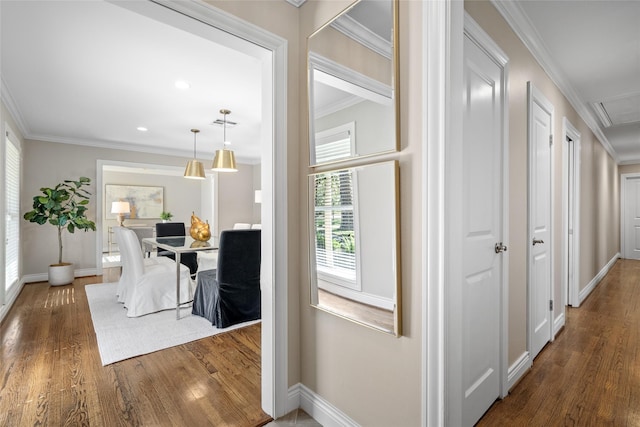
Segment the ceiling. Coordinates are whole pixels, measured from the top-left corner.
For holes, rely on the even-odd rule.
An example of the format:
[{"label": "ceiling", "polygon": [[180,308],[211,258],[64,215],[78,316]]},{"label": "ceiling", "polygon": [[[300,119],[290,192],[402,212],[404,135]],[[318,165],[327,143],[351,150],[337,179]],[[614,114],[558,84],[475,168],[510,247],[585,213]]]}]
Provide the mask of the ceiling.
[{"label": "ceiling", "polygon": [[[219,109],[228,108],[233,113],[227,118],[239,124],[226,130],[239,161],[258,162],[261,113],[261,63],[255,56],[225,47],[203,32],[196,35],[123,7],[127,2],[12,1],[1,0],[1,69],[3,97],[26,138],[179,155],[190,157],[193,152],[193,128],[198,128],[198,158],[210,158],[222,144],[222,127],[210,124],[221,117]],[[494,1],[494,3],[618,163],[640,163],[640,2],[607,0],[535,1]],[[178,79],[188,82],[191,89],[181,90],[173,86]],[[148,128],[147,132],[137,131],[140,126]]]},{"label": "ceiling", "polygon": [[[223,148],[223,127],[211,123],[223,117],[218,110],[225,108],[232,111],[227,120],[237,122],[237,126],[227,127],[227,137],[239,161],[254,163],[260,158],[261,93],[261,64],[259,59],[226,47],[211,39],[216,36],[202,30],[196,35],[112,3],[101,1],[11,1],[1,0],[2,84],[3,94],[25,138],[193,157],[194,134],[189,129],[198,128],[197,157],[212,159],[216,149]],[[190,89],[176,89],[175,81],[186,81]],[[138,131],[138,127],[148,128],[146,132]]]},{"label": "ceiling", "polygon": [[640,163],[640,2],[607,0],[525,1],[495,1],[494,3],[511,24],[544,68],[617,162],[621,164]]}]

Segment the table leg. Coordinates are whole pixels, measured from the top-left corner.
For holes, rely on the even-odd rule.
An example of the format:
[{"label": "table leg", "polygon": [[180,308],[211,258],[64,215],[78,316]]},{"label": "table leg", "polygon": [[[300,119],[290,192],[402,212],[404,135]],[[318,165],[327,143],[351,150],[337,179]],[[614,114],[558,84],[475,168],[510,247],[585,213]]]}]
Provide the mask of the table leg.
[{"label": "table leg", "polygon": [[180,252],[176,252],[175,260],[176,262],[176,303],[177,301],[176,310],[176,319],[179,320],[180,318],[180,269],[181,265],[180,263],[181,259],[181,255]]}]

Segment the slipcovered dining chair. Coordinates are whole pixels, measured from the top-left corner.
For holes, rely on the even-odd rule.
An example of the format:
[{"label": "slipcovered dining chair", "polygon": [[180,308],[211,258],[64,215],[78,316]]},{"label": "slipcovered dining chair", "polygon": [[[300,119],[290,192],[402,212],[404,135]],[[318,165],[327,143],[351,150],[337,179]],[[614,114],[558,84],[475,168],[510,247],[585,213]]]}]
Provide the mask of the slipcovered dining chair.
[{"label": "slipcovered dining chair", "polygon": [[261,315],[260,270],[261,256],[261,230],[225,230],[220,235],[217,265],[216,270],[207,270],[198,272],[198,281],[193,303],[192,314],[207,318],[215,327],[224,328],[246,321],[259,319]]},{"label": "slipcovered dining chair", "polygon": [[234,230],[251,229],[251,224],[249,223],[235,223],[233,227]]},{"label": "slipcovered dining chair", "polygon": [[[127,289],[130,288],[126,285],[132,280],[130,279],[131,273],[131,269],[123,267],[129,261],[127,257],[123,255],[123,244],[119,243],[119,248],[122,266],[122,272],[118,284],[116,294],[118,302],[123,303],[125,302]],[[145,265],[162,264],[162,263],[170,265],[175,269],[174,261],[166,257],[158,257],[148,258],[144,257],[143,261]],[[121,234],[122,227],[117,226],[112,228],[116,237],[115,242],[122,242],[123,238]],[[140,242],[140,237],[138,234],[137,237]]]},{"label": "slipcovered dining chair", "polygon": [[[159,311],[176,308],[176,268],[175,261],[165,261],[145,262],[142,253],[137,236],[132,230],[122,227],[117,232],[118,241],[123,265],[120,285],[124,290],[118,299],[123,298],[124,305],[127,310],[127,317],[137,317]],[[180,265],[180,302],[190,302],[193,291],[193,283],[190,277],[188,267]]]},{"label": "slipcovered dining chair", "polygon": [[[170,222],[166,223],[156,223],[156,237],[186,236],[185,224],[181,222]],[[181,254],[180,261],[181,263],[189,268],[191,277],[197,272],[198,267],[197,254],[196,252],[186,252]],[[168,257],[175,260],[175,253],[168,251],[163,251],[162,249],[158,249],[157,255]]]}]

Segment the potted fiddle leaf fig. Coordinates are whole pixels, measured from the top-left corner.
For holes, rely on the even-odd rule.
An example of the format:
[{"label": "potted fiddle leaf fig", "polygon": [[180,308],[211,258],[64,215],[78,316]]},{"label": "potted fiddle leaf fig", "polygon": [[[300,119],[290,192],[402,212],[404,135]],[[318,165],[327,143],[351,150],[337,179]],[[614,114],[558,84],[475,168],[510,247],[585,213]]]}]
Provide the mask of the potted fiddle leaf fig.
[{"label": "potted fiddle leaf fig", "polygon": [[63,253],[62,236],[64,229],[73,234],[76,230],[88,231],[97,229],[95,223],[87,218],[86,215],[91,194],[84,187],[90,185],[90,178],[81,177],[77,180],[65,180],[52,188],[40,188],[41,193],[33,197],[33,209],[23,215],[24,219],[41,225],[50,224],[57,228],[58,234],[58,262],[49,266],[49,283],[54,286],[72,283],[74,278],[74,267],[72,263],[63,262]]}]

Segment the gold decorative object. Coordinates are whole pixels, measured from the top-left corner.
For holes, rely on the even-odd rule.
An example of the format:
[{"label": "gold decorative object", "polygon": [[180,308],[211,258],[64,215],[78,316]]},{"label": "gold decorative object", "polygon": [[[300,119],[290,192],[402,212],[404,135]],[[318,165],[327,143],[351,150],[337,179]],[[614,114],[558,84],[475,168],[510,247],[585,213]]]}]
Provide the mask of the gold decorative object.
[{"label": "gold decorative object", "polygon": [[210,246],[208,242],[206,241],[202,241],[196,240],[191,243],[190,247],[193,248],[209,247]]},{"label": "gold decorative object", "polygon": [[202,222],[192,211],[190,234],[192,238],[196,240],[205,242],[209,240],[211,236],[210,227],[208,222]]}]

